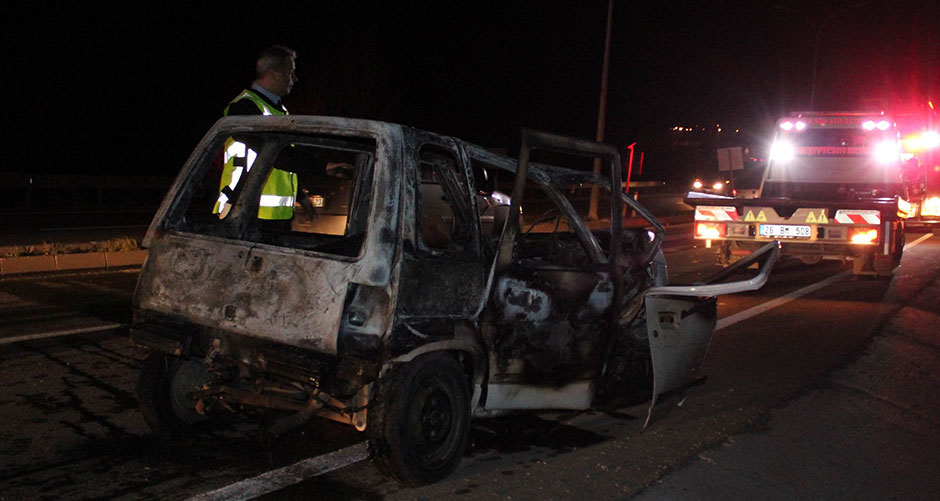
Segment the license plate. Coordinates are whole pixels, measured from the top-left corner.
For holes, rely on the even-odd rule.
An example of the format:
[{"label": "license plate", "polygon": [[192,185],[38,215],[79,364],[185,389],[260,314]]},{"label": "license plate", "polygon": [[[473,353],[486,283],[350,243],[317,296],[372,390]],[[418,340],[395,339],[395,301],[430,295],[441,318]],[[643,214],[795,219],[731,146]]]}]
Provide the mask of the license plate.
[{"label": "license plate", "polygon": [[760,236],[765,237],[801,238],[810,238],[811,227],[807,225],[787,225],[765,224],[760,224],[759,231]]},{"label": "license plate", "polygon": [[312,205],[315,207],[321,208],[325,206],[325,201],[324,197],[320,196],[312,196],[311,199]]}]

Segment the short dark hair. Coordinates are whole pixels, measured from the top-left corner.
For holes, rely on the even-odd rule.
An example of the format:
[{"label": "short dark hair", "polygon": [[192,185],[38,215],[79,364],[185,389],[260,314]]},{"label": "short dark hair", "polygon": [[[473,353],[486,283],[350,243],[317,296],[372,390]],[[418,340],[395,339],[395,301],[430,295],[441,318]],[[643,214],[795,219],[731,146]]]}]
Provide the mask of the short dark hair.
[{"label": "short dark hair", "polygon": [[267,72],[273,70],[286,72],[290,70],[290,64],[296,57],[296,51],[287,47],[280,45],[272,45],[263,51],[259,56],[256,63],[256,78],[260,79]]}]

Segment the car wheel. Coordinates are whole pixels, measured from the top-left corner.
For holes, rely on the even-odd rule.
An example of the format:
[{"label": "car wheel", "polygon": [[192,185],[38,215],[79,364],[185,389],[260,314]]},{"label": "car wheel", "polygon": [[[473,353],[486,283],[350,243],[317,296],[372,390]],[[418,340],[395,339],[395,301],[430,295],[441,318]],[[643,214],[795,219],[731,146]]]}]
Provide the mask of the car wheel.
[{"label": "car wheel", "polygon": [[372,459],[383,472],[398,479],[403,484],[413,486],[433,483],[446,477],[455,470],[460,461],[467,443],[470,417],[468,384],[462,365],[448,353],[432,353],[395,367],[376,383],[376,390],[370,403],[367,431],[369,438],[368,446]]},{"label": "car wheel", "polygon": [[209,375],[200,363],[153,351],[144,362],[138,382],[137,390],[142,416],[155,434],[169,436],[185,435],[209,421],[209,417],[198,413],[194,402],[189,395],[192,391],[200,389],[209,379]]}]

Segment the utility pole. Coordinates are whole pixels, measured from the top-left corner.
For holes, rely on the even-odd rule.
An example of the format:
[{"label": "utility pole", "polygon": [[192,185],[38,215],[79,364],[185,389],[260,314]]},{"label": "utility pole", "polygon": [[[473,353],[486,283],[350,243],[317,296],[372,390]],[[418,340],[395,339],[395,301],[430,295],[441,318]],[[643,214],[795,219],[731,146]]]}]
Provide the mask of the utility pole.
[{"label": "utility pole", "polygon": [[815,34],[814,44],[813,67],[811,86],[811,92],[810,111],[815,111],[814,102],[815,104],[815,84],[817,72],[817,65],[819,42],[820,36],[823,28],[828,21],[834,18],[836,14],[851,9],[865,6],[868,2],[861,2],[838,9],[834,11],[819,24]]},{"label": "utility pole", "polygon": [[[608,0],[608,7],[604,53],[597,125],[596,142],[603,142],[605,135],[606,111],[606,105],[608,84],[609,62],[609,58],[611,39],[612,20],[613,0]],[[599,195],[599,187],[596,185],[592,187],[589,208],[589,213],[586,220],[593,221],[599,219],[597,214]],[[599,158],[594,160],[594,172],[600,175],[601,167],[601,161]],[[611,186],[611,189],[615,189],[620,188]]]}]

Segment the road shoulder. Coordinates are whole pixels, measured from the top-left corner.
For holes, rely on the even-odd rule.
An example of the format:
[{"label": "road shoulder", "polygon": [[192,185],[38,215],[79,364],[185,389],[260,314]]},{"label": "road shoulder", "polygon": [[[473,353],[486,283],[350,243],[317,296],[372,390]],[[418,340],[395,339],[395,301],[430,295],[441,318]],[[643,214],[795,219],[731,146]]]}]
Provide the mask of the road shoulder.
[{"label": "road shoulder", "polygon": [[[940,489],[940,405],[940,338],[935,327],[940,323],[940,275],[937,264],[927,265],[921,288],[890,317],[857,360],[830,374],[820,386],[771,413],[750,431],[730,437],[718,447],[701,452],[685,465],[663,477],[636,498],[641,499],[775,499],[816,498],[831,499],[876,498],[931,499]],[[912,291],[896,291],[900,296]]]}]

